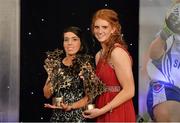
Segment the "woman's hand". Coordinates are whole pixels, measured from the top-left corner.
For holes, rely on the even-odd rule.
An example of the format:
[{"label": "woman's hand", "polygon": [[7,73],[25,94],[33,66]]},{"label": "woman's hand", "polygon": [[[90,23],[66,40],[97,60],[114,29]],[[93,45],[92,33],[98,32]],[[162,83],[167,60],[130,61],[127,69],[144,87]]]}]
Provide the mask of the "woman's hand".
[{"label": "woman's hand", "polygon": [[103,114],[100,109],[96,108],[95,109],[87,110],[86,109],[83,113],[83,117],[86,118],[92,119],[97,117]]},{"label": "woman's hand", "polygon": [[63,108],[55,105],[48,104],[44,104],[45,109],[46,108],[57,109],[61,109]]},{"label": "woman's hand", "polygon": [[61,109],[67,111],[69,111],[73,109],[72,105],[66,104],[62,102],[61,104],[60,102],[60,106],[53,105],[49,104],[44,104],[45,109],[46,108],[57,109]]}]

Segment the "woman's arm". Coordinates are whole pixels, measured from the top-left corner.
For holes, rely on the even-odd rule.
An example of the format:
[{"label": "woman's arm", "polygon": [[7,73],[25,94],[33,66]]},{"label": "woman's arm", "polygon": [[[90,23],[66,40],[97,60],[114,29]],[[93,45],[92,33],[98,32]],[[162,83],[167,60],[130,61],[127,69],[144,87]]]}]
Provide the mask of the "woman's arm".
[{"label": "woman's arm", "polygon": [[78,101],[71,104],[72,109],[78,109],[83,107],[87,105],[88,103],[88,96],[86,96],[84,97]]},{"label": "woman's arm", "polygon": [[84,107],[88,104],[88,96],[86,96],[84,97],[76,102],[75,102],[71,104],[69,104],[61,103],[62,108],[66,111],[69,111],[74,109],[78,109]]},{"label": "woman's arm", "polygon": [[43,89],[44,95],[48,100],[52,95],[53,93],[53,88],[51,83],[49,77],[48,77],[45,84]]},{"label": "woman's arm", "polygon": [[154,60],[156,60],[160,58],[161,58],[161,57],[165,52],[166,42],[164,40],[163,41],[159,35],[155,40],[154,39],[150,45],[149,50],[148,48],[149,52],[148,50],[149,54],[149,57]]},{"label": "woman's arm", "polygon": [[48,77],[45,84],[43,89],[44,95],[48,100],[52,95],[53,93],[53,87],[51,81],[50,83],[51,79],[51,75],[53,70],[52,68],[48,68],[47,65],[44,65],[44,69],[45,69],[48,75]]}]

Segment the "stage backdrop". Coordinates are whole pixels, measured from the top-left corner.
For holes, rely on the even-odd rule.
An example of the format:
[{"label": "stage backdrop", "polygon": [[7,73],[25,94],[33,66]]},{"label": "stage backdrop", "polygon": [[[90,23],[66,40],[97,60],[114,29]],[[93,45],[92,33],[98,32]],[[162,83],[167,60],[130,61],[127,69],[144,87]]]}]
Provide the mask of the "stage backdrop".
[{"label": "stage backdrop", "polygon": [[139,35],[139,97],[138,101],[139,107],[139,115],[140,115],[146,120],[152,120],[150,119],[149,119],[149,115],[147,113],[146,103],[146,99],[149,81],[148,80],[146,72],[146,64],[145,64],[147,61],[147,50],[152,40],[153,40],[160,29],[163,23],[162,23],[165,16],[165,14],[167,10],[170,5],[171,1],[169,0],[140,0],[140,4],[139,21],[140,26]]},{"label": "stage backdrop", "polygon": [[56,48],[61,48],[60,45],[62,42],[62,32],[65,27],[73,25],[74,26],[79,26],[85,33],[86,41],[88,45],[89,51],[94,55],[99,49],[97,41],[93,40],[91,34],[90,28],[92,15],[99,9],[105,8],[109,8],[114,10],[118,13],[120,18],[120,22],[122,26],[122,33],[124,34],[124,38],[129,48],[130,53],[133,59],[133,70],[135,81],[136,91],[134,99],[136,114],[138,113],[138,54],[139,18],[139,0],[21,0],[21,60],[21,76],[20,80],[21,85],[20,96],[20,121],[27,122],[39,121],[43,122],[48,121],[51,116],[52,110],[44,108],[44,103],[51,103],[51,100],[47,100],[43,95],[43,88],[47,77],[47,73],[45,71],[43,67],[46,56],[45,52],[54,50]]},{"label": "stage backdrop", "polygon": [[[106,0],[89,2],[82,1],[76,2],[61,0],[55,1],[39,0],[35,1],[31,0],[21,0],[21,15],[24,17],[21,17],[21,69],[21,91],[20,88],[20,79],[19,75],[20,61],[19,29],[20,24],[20,0],[0,0],[0,122],[5,121],[19,121],[19,89],[21,92],[21,96],[20,121],[48,121],[50,113],[43,108],[43,103],[48,101],[43,98],[42,89],[46,78],[46,74],[43,68],[43,63],[45,51],[52,49],[59,45],[59,38],[60,36],[58,32],[66,26],[70,24],[77,24],[84,28],[84,30],[90,31],[90,19],[95,10],[102,8],[110,8],[114,9],[121,14],[121,22],[123,27],[123,31],[128,42],[129,47],[135,61],[134,71],[136,83],[137,81],[137,74],[136,70],[139,69],[139,98],[137,102],[139,103],[139,115],[148,120],[150,120],[147,113],[146,104],[146,100],[148,81],[145,69],[145,65],[147,54],[147,49],[150,43],[155,37],[160,28],[167,9],[170,4],[170,0],[140,0],[140,8],[137,0],[130,1],[124,0],[110,1]],[[136,50],[139,50],[139,67],[137,69],[136,55]],[[139,14],[139,22],[140,30],[138,32],[137,19]],[[138,33],[139,35],[139,49],[137,43]],[[70,6],[69,2],[73,2],[72,6]],[[84,5],[79,9],[78,5]],[[140,10],[138,15],[138,6]],[[86,7],[90,5],[90,9]],[[85,21],[81,20],[88,19]]]},{"label": "stage backdrop", "polygon": [[0,122],[6,121],[19,121],[19,87],[20,83],[19,78],[19,66],[20,68],[19,51],[20,48],[19,43],[20,43],[19,38],[19,31],[20,15],[20,11],[19,13],[20,7],[19,0],[0,0]]}]

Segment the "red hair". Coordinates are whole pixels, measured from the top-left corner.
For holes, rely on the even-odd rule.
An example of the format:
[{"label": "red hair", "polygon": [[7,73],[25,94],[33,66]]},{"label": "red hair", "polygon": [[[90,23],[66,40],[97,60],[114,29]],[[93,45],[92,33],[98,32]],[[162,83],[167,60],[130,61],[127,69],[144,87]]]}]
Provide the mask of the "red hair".
[{"label": "red hair", "polygon": [[112,33],[108,40],[106,44],[104,44],[108,47],[107,48],[105,51],[104,55],[105,59],[108,59],[109,58],[114,47],[114,44],[118,43],[122,45],[126,50],[127,48],[127,46],[122,37],[123,35],[121,33],[121,26],[119,22],[118,14],[114,11],[110,9],[100,9],[102,10],[98,10],[94,15],[92,19],[91,30],[93,35],[94,33],[94,25],[96,20],[99,19],[106,20],[115,30],[113,34]]}]

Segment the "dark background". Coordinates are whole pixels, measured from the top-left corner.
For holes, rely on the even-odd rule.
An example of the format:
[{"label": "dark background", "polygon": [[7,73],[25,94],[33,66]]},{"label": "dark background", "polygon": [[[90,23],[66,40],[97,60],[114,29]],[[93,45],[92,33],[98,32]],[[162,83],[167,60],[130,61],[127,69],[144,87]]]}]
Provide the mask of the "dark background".
[{"label": "dark background", "polygon": [[96,10],[103,8],[109,8],[115,10],[119,14],[120,22],[122,26],[122,31],[124,35],[124,38],[128,45],[130,54],[132,55],[133,61],[133,70],[135,82],[136,90],[136,94],[134,98],[134,104],[137,115],[138,113],[138,57],[139,15],[139,0],[21,0],[21,62],[20,103],[20,121],[49,121],[51,114],[51,110],[43,108],[43,104],[52,101],[44,98],[43,93],[43,87],[45,83],[47,75],[43,67],[45,56],[45,51],[53,50],[60,47],[61,39],[61,33],[64,28],[71,25],[78,26],[85,32],[88,45],[89,49],[89,53],[94,54],[100,49],[99,45],[96,41],[92,40],[90,29],[92,15],[94,14]]}]

